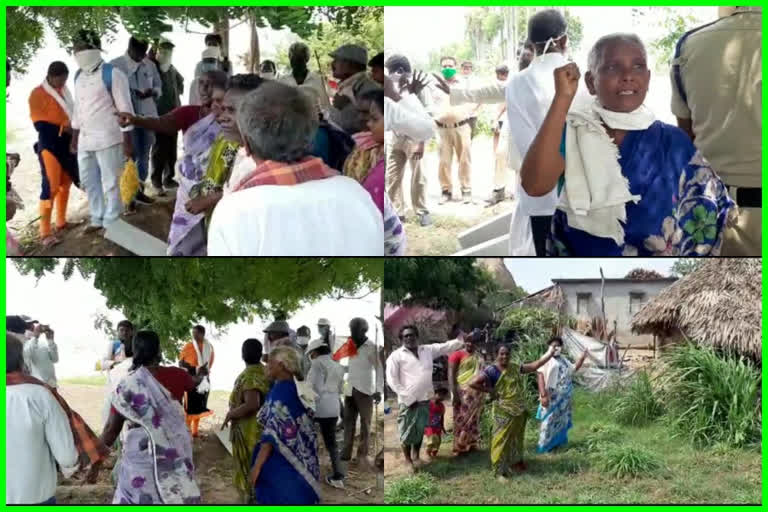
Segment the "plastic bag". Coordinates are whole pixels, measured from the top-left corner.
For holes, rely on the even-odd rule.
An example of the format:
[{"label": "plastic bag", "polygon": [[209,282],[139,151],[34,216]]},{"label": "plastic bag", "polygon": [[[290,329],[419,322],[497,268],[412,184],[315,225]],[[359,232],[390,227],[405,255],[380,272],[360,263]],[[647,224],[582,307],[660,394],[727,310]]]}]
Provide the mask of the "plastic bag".
[{"label": "plastic bag", "polygon": [[120,178],[120,196],[123,204],[127,205],[132,201],[139,189],[139,183],[137,167],[133,160],[128,160],[125,165],[124,169]]}]

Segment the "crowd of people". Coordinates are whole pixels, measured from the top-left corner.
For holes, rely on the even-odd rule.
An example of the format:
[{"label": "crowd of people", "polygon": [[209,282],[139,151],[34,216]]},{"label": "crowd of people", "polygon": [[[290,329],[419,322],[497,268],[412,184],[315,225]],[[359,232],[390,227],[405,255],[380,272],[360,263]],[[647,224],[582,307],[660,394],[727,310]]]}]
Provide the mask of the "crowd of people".
[{"label": "crowd of people", "polygon": [[[576,363],[571,363],[562,352],[563,340],[557,336],[548,341],[549,349],[537,361],[527,362],[518,359],[513,348],[506,344],[498,344],[494,363],[487,366],[476,345],[486,338],[479,328],[466,335],[460,334],[457,339],[439,344],[420,344],[418,327],[406,324],[399,331],[400,347],[392,352],[386,362],[386,383],[397,396],[399,441],[409,470],[415,473],[424,463],[419,456],[423,440],[427,438],[427,454],[430,459],[437,459],[444,429],[445,401],[451,399],[453,416],[453,456],[461,456],[480,449],[480,420],[484,408],[491,404],[492,429],[489,445],[490,466],[500,482],[527,469],[523,459],[525,426],[532,413],[527,397],[525,374],[537,373],[539,402],[535,418],[541,422],[536,452],[548,452],[568,443],[568,431],[572,426],[572,406],[573,376],[583,365],[588,354],[585,350]],[[448,355],[448,388],[433,388],[433,360]]]},{"label": "crowd of people", "polygon": [[[215,350],[201,324],[192,328],[192,340],[183,346],[176,366],[165,365],[159,336],[152,330],[137,330],[129,320],[119,322],[116,340],[111,341],[96,367],[108,373],[102,431],[98,437],[77,412],[72,409],[58,392],[54,363],[59,362],[53,329],[28,317],[7,316],[7,436],[15,442],[8,444],[6,482],[7,504],[55,504],[58,472],[67,477],[82,473],[85,482],[96,483],[111,451],[118,455],[112,473],[115,504],[191,504],[203,502],[193,450],[201,419],[214,413],[207,406]],[[229,429],[234,473],[233,482],[242,503],[273,505],[320,503],[322,482],[343,490],[349,464],[354,464],[359,472],[376,472],[381,453],[374,464],[369,457],[374,404],[379,402],[383,385],[380,355],[374,341],[367,337],[368,323],[362,318],[353,318],[349,325],[351,336],[336,348],[327,319],[318,320],[319,336],[314,340],[307,325],[293,331],[285,320],[276,320],[264,329],[264,339],[248,338],[240,347],[244,368],[234,381],[227,412],[220,429]],[[331,471],[321,480],[318,446],[318,430],[330,458]],[[337,447],[337,430],[344,430],[343,446]],[[351,453],[358,442],[354,462]],[[45,334],[48,343],[38,341]]]},{"label": "crowd of people", "polygon": [[[455,153],[462,201],[472,202],[472,139],[479,105],[498,106],[494,128],[494,175],[489,206],[504,201],[511,191],[516,201],[511,219],[509,256],[596,256],[705,255],[754,256],[760,255],[761,225],[761,7],[721,8],[719,20],[686,32],[677,43],[671,68],[672,94],[670,101],[677,127],[659,121],[645,103],[651,75],[645,43],[636,34],[609,34],[599,39],[590,50],[583,79],[579,65],[569,61],[568,26],[564,15],[556,9],[544,9],[530,17],[526,42],[517,53],[518,71],[511,74],[508,65],[497,66],[495,81],[487,86],[476,81],[472,64],[449,56],[440,58],[440,74],[434,73],[428,89],[416,83],[408,57],[391,54],[386,61],[385,93],[411,114],[410,121],[389,128],[395,133],[387,154],[387,192],[402,222],[405,218],[402,184],[407,162],[411,162],[411,206],[423,227],[432,224],[426,199],[427,180],[421,166],[425,141],[437,134],[441,205],[453,199],[452,161]],[[433,123],[433,131],[417,133],[426,112]]]},{"label": "crowd of people", "polygon": [[[76,69],[73,94],[66,85],[71,73],[65,62],[52,62],[42,83],[29,96],[30,115],[39,136],[35,147],[41,170],[40,220],[39,237],[44,246],[59,244],[69,226],[66,208],[72,184],[83,189],[88,199],[89,224],[84,232],[101,234],[122,216],[130,216],[175,188],[175,206],[168,241],[168,256],[241,255],[332,255],[379,256],[384,253],[384,225],[388,211],[384,199],[384,135],[383,52],[369,59],[368,49],[354,44],[344,44],[331,53],[334,83],[309,68],[310,49],[301,41],[289,47],[290,72],[278,77],[274,61],[263,61],[257,74],[233,74],[233,64],[224,54],[221,35],[210,33],[189,87],[189,104],[181,104],[186,85],[182,74],[173,65],[174,43],[164,38],[149,42],[131,36],[125,54],[107,63],[103,58],[102,36],[92,30],[81,30],[72,38]],[[129,199],[122,197],[131,162],[135,163],[138,187]],[[7,230],[9,248],[18,253],[19,246]],[[397,247],[397,233],[390,233],[388,247]],[[182,133],[181,157],[177,160],[178,132]],[[13,198],[9,171],[7,182],[9,204]]]}]

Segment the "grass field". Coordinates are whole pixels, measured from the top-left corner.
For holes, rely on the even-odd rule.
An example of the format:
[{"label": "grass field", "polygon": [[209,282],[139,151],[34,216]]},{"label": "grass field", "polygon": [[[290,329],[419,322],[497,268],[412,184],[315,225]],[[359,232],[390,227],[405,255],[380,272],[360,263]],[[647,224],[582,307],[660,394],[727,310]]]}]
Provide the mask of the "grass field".
[{"label": "grass field", "polygon": [[[761,502],[761,455],[759,447],[733,449],[720,446],[704,450],[695,449],[686,439],[671,439],[668,428],[661,420],[642,427],[615,426],[611,421],[612,414],[599,395],[577,390],[574,397],[574,428],[570,431],[568,447],[551,454],[539,455],[534,452],[538,434],[538,422],[530,421],[526,433],[526,458],[529,468],[525,474],[511,478],[504,484],[499,484],[491,473],[487,449],[456,460],[451,454],[450,439],[443,442],[438,459],[423,467],[415,477],[402,476],[385,479],[385,503],[466,504],[754,504]],[[617,478],[610,475],[604,465],[605,458],[598,454],[609,444],[620,451],[630,446],[649,462],[658,464],[658,469],[641,473],[636,477]],[[613,436],[605,436],[606,442],[596,441],[592,430],[599,426]],[[607,439],[617,436],[617,429],[619,433],[614,446]]]},{"label": "grass field", "polygon": [[102,374],[92,376],[84,377],[77,377],[65,379],[60,379],[59,382],[60,385],[64,384],[73,385],[96,386],[105,386],[107,382],[106,377]]}]

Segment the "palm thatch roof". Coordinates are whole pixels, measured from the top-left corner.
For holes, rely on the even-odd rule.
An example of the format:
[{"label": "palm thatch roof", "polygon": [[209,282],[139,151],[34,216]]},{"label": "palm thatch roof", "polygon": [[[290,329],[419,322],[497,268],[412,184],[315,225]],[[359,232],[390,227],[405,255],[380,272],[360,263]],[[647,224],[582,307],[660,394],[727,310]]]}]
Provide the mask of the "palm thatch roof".
[{"label": "palm thatch roof", "polygon": [[743,258],[712,258],[702,263],[700,267],[662,291],[645,305],[633,318],[631,323],[632,331],[641,334],[654,334],[661,337],[673,337],[680,333],[699,344],[708,345],[746,355],[761,361],[761,337],[762,297],[761,259]]}]

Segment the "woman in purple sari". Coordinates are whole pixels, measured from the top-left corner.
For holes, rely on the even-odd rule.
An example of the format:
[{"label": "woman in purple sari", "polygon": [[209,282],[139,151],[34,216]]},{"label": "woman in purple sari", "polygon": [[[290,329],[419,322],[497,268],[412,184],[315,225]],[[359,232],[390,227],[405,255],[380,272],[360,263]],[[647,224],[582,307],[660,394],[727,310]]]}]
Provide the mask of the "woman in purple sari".
[{"label": "woman in purple sari", "polygon": [[560,203],[553,217],[551,233],[547,242],[547,255],[559,256],[719,256],[725,227],[733,204],[722,181],[699,154],[690,138],[680,129],[657,120],[644,103],[650,80],[645,48],[641,40],[634,34],[614,34],[600,38],[591,51],[585,81],[593,100],[574,102],[580,79],[579,70],[573,62],[555,70],[555,96],[548,113],[524,160],[521,171],[522,187],[532,197],[544,196],[557,186]]},{"label": "woman in purple sari", "polygon": [[[198,384],[188,373],[178,368],[160,366],[160,343],[156,333],[149,331],[138,331],[133,342],[133,365],[129,373],[111,394],[111,411],[101,439],[110,448],[122,432],[122,452],[119,466],[116,471],[118,481],[112,504],[198,504],[201,500],[200,490],[196,482],[191,437],[186,427],[181,400],[184,392],[193,390]],[[89,483],[96,480],[100,466],[94,465],[88,476]]]}]

